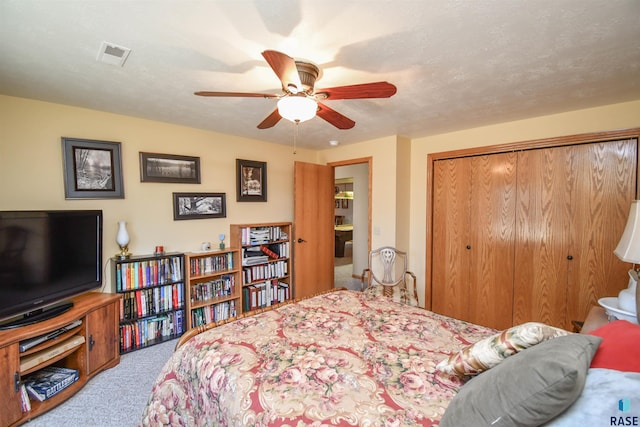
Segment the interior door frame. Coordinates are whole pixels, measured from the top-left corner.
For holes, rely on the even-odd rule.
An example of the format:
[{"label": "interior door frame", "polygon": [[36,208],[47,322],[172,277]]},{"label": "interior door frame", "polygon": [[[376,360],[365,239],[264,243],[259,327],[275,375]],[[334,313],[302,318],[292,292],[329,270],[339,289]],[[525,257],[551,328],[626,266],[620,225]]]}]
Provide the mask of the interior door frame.
[{"label": "interior door frame", "polygon": [[[425,283],[425,308],[430,310],[432,306],[432,266],[433,248],[432,244],[433,224],[432,211],[434,192],[434,161],[461,157],[492,154],[533,149],[554,147],[584,143],[589,143],[628,138],[637,138],[640,145],[640,127],[609,131],[596,132],[540,139],[493,145],[435,153],[427,154],[427,192],[426,196],[427,206],[426,212]],[[640,174],[637,170],[636,199],[640,198]],[[640,169],[640,149],[638,155],[637,163]]]},{"label": "interior door frame", "polygon": [[[367,255],[371,250],[372,222],[372,188],[373,166],[373,156],[357,158],[333,162],[329,162],[326,164],[332,168],[334,180],[335,182],[335,167],[348,166],[360,164],[367,164],[368,168],[368,181],[367,185],[368,189],[367,228]],[[335,261],[333,261],[334,267],[335,269]]]}]

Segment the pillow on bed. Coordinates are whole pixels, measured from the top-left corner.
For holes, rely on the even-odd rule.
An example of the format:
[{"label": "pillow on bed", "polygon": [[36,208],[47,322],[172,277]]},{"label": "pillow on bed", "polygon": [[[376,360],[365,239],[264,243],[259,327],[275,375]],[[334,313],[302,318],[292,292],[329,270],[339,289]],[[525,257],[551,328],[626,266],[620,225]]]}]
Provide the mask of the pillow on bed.
[{"label": "pillow on bed", "polygon": [[508,329],[463,348],[438,364],[435,368],[450,375],[465,376],[474,375],[494,367],[506,358],[534,345],[551,338],[568,335],[568,331],[537,322],[529,322]]},{"label": "pillow on bed", "polygon": [[559,415],[577,399],[583,389],[590,362],[602,338],[589,335],[572,334],[545,341],[508,358],[494,368],[475,377],[463,386],[458,393],[451,401],[440,422],[440,427],[479,426],[539,426]]},{"label": "pillow on bed", "polygon": [[625,320],[617,320],[609,323],[589,333],[589,334],[602,337],[603,341],[592,361],[591,368],[601,368],[614,369],[619,371],[640,372],[640,357],[638,354],[638,348],[640,341],[640,326]]},{"label": "pillow on bed", "polygon": [[[600,425],[611,425],[611,417],[630,416],[637,415],[637,411],[640,406],[640,373],[632,372],[622,372],[615,370],[595,368],[589,369],[583,391],[578,399],[564,412],[549,422],[545,427],[566,427]],[[619,401],[624,398],[629,399],[629,406],[633,412],[622,412],[619,407]],[[604,342],[603,342],[598,350],[599,353]]]}]

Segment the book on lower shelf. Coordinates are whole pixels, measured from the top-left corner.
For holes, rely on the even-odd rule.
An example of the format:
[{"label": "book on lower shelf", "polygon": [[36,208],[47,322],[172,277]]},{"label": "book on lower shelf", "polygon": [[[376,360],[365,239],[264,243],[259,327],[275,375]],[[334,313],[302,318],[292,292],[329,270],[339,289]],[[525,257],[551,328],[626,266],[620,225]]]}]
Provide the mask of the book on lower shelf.
[{"label": "book on lower shelf", "polygon": [[48,366],[28,375],[24,379],[24,383],[28,392],[31,396],[39,401],[43,401],[50,398],[71,385],[79,379],[79,371],[74,369],[52,366]]}]

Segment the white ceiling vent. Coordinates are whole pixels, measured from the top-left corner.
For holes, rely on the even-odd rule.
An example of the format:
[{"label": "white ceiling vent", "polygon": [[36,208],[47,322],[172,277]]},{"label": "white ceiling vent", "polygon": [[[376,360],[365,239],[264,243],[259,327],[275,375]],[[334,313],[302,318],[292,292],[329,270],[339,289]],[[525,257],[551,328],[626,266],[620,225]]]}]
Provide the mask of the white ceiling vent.
[{"label": "white ceiling vent", "polygon": [[131,49],[124,47],[111,43],[103,41],[100,48],[97,58],[98,61],[108,64],[113,65],[123,66],[130,53]]}]

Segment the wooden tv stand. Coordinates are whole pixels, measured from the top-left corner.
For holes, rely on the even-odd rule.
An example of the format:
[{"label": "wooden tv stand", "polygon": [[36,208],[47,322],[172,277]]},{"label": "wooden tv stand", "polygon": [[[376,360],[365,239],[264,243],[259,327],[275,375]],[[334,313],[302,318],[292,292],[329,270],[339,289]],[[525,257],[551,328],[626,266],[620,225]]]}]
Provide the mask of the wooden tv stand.
[{"label": "wooden tv stand", "polygon": [[[53,408],[66,400],[82,388],[88,380],[101,371],[117,365],[120,361],[119,344],[119,315],[120,295],[96,292],[92,292],[73,298],[74,305],[70,310],[53,318],[31,325],[0,331],[0,426],[17,426]],[[43,402],[30,398],[31,410],[23,413],[21,391],[23,376],[50,365],[61,366],[79,370],[79,379],[75,383]],[[21,341],[55,331],[75,321],[81,320],[82,324],[54,339],[46,341],[22,353],[19,349]],[[65,342],[82,341],[79,337],[84,338],[84,342],[61,352],[53,351],[53,347]],[[30,358],[33,363],[27,363]]]}]

